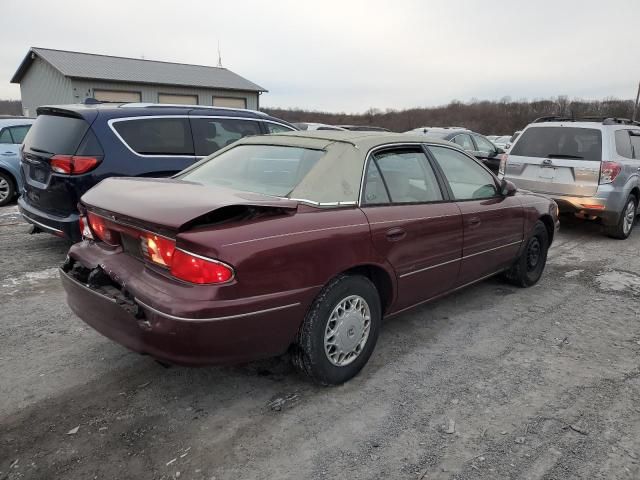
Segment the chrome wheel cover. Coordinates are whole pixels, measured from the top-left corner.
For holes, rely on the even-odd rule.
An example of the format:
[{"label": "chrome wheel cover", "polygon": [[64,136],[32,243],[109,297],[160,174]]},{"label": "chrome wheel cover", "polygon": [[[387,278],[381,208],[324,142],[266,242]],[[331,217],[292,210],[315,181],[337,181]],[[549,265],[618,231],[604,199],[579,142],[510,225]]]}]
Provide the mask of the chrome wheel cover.
[{"label": "chrome wheel cover", "polygon": [[8,182],[5,178],[0,178],[0,201],[4,201],[9,196],[10,190],[10,186]]},{"label": "chrome wheel cover", "polygon": [[324,340],[325,353],[328,359],[333,365],[341,367],[351,364],[361,354],[367,342],[370,333],[371,319],[370,309],[365,299],[357,295],[352,295],[341,300],[332,311],[326,326]]},{"label": "chrome wheel cover", "polygon": [[630,200],[627,205],[624,212],[623,223],[623,230],[625,235],[629,234],[633,225],[635,218],[635,204],[633,200]]}]

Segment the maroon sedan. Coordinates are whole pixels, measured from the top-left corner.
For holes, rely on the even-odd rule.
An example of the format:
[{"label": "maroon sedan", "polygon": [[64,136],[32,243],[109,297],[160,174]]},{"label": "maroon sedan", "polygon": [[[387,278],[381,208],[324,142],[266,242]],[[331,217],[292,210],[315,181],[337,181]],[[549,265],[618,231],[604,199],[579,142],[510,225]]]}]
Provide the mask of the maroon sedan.
[{"label": "maroon sedan", "polygon": [[556,203],[543,196],[517,191],[511,183],[498,180],[488,169],[453,145],[406,134],[337,132],[299,132],[243,139],[205,159],[171,179],[122,178],[105,180],[84,195],[81,201],[83,241],[73,246],[60,272],[70,307],[81,319],[106,336],[131,349],[168,363],[195,365],[241,362],[291,352],[296,366],[319,383],[338,385],[360,372],[374,350],[382,319],[497,274],[523,288],[535,284],[541,277],[558,222]]}]

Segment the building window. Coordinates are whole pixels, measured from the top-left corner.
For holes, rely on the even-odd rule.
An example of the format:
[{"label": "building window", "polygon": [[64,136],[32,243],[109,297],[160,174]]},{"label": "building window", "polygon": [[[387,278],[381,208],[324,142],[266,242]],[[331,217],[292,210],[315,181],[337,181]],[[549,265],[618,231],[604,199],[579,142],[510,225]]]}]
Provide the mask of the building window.
[{"label": "building window", "polygon": [[105,102],[120,102],[124,103],[137,102],[141,102],[141,93],[139,92],[126,91],[108,90],[102,90],[94,89],[94,99]]},{"label": "building window", "polygon": [[158,103],[174,104],[191,105],[198,105],[198,95],[174,94],[158,93]]},{"label": "building window", "polygon": [[217,97],[213,96],[213,106],[229,108],[240,108],[244,109],[247,108],[247,98],[231,97]]}]

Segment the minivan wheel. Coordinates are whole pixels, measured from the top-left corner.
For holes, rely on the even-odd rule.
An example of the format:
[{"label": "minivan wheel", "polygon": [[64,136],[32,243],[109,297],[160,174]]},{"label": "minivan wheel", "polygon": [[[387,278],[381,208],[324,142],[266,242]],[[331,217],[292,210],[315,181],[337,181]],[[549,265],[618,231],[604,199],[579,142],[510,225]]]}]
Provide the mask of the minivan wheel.
[{"label": "minivan wheel", "polygon": [[523,288],[532,286],[538,282],[542,275],[546,264],[549,242],[547,230],[543,222],[537,221],[534,227],[532,234],[526,242],[524,248],[515,263],[504,275],[508,282]]},{"label": "minivan wheel", "polygon": [[607,235],[613,238],[620,239],[627,239],[633,229],[635,220],[638,201],[635,196],[630,194],[624,206],[617,224],[613,226],[608,227],[606,231]]},{"label": "minivan wheel", "polygon": [[13,179],[8,175],[4,173],[0,172],[0,206],[6,205],[12,201],[15,195],[15,185]]},{"label": "minivan wheel", "polygon": [[357,375],[367,362],[376,344],[381,322],[381,310],[380,299],[377,289],[368,278],[358,275],[340,275],[331,281],[318,295],[307,313],[298,333],[292,354],[292,360],[295,367],[318,384],[333,385],[341,384]]}]

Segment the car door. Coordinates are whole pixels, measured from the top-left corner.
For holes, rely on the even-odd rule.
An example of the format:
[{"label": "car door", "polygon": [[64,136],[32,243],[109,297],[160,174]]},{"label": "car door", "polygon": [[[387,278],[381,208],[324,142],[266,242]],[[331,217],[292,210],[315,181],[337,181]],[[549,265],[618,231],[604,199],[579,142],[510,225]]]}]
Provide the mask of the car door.
[{"label": "car door", "polygon": [[517,256],[523,239],[523,230],[524,226],[523,211],[520,201],[514,196],[504,196],[499,192],[498,179],[474,159],[455,149],[445,146],[429,145],[428,150],[433,156],[444,176],[451,195],[461,212],[464,234],[462,258],[458,280],[458,285],[463,285],[495,273],[509,266]]},{"label": "car door", "polygon": [[391,264],[397,275],[398,291],[397,308],[402,309],[429,299],[450,289],[456,283],[462,249],[462,221],[459,209],[448,197],[421,145],[383,148],[369,156],[361,200],[361,207],[369,221],[374,249]]}]

